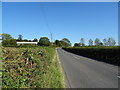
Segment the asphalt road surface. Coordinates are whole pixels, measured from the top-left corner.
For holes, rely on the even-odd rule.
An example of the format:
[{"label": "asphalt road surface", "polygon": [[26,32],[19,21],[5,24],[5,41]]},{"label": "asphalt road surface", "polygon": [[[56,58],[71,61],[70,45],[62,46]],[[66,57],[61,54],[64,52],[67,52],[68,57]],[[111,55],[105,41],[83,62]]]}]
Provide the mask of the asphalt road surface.
[{"label": "asphalt road surface", "polygon": [[65,74],[65,80],[67,84],[67,87],[70,88],[118,88],[118,80],[119,76],[117,76],[118,74],[118,67],[113,65],[108,64],[103,62],[101,62],[94,60],[84,57],[73,54],[65,51],[61,49],[57,49],[60,60],[61,65]]}]

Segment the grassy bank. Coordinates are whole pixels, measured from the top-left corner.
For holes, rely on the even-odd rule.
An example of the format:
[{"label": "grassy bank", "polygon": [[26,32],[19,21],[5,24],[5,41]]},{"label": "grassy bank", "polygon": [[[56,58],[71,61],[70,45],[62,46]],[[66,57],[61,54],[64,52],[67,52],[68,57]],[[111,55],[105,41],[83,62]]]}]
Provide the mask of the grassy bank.
[{"label": "grassy bank", "polygon": [[55,48],[45,47],[28,47],[24,48],[24,47],[19,48],[11,47],[7,47],[3,48],[3,71],[2,76],[3,80],[2,81],[2,87],[5,88],[63,88],[64,86],[63,75],[60,68],[61,68],[59,64],[57,58],[58,60],[56,53]]},{"label": "grassy bank", "polygon": [[72,53],[83,56],[95,59],[101,61],[109,63],[116,65],[120,65],[120,59],[119,55],[120,51],[120,47],[116,46],[114,47],[80,47],[68,48],[64,48],[64,50],[65,50]]}]

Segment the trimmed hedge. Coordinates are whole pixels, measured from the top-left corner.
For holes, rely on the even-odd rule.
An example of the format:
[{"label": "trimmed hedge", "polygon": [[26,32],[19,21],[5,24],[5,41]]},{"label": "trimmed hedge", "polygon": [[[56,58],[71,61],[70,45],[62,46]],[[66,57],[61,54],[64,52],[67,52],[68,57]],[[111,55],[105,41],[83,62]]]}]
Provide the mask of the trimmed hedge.
[{"label": "trimmed hedge", "polygon": [[86,47],[82,48],[76,47],[78,48],[62,48],[65,50],[72,53],[83,56],[95,59],[96,60],[102,61],[105,62],[116,65],[119,65],[120,67],[120,54],[119,56],[120,52],[120,47]]}]

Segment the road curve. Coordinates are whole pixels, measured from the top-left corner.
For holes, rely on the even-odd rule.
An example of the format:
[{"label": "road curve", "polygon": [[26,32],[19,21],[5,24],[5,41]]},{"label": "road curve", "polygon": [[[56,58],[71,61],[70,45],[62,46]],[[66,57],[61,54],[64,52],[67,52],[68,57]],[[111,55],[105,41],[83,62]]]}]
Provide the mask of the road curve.
[{"label": "road curve", "polygon": [[118,76],[117,78],[118,72],[118,67],[113,65],[108,64],[103,62],[101,62],[94,60],[84,57],[73,54],[65,51],[61,49],[57,49],[61,64],[62,64],[62,67],[65,73],[66,80],[68,87],[73,88],[118,88]]}]

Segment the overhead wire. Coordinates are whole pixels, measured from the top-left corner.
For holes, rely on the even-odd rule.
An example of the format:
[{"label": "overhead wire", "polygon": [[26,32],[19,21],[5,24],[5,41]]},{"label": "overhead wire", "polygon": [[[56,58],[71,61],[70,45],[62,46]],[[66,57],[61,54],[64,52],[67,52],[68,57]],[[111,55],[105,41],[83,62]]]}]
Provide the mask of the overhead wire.
[{"label": "overhead wire", "polygon": [[50,33],[51,41],[52,43],[52,31],[50,25],[48,21],[48,19],[45,8],[43,3],[39,4],[41,5],[40,8],[41,6],[41,10],[43,14],[43,17],[44,19],[49,32]]}]

